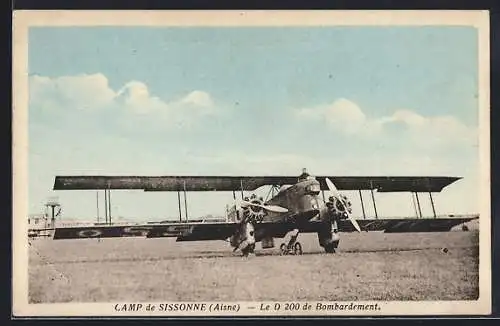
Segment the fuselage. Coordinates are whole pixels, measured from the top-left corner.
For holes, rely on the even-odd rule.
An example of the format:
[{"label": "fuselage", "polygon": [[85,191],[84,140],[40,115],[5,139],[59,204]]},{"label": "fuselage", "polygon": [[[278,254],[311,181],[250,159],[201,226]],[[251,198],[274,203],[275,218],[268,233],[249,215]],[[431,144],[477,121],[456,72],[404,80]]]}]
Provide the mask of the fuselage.
[{"label": "fuselage", "polygon": [[[278,193],[265,204],[282,206],[288,209],[287,217],[294,216],[297,222],[316,221],[320,221],[327,217],[327,208],[324,201],[320,196],[320,183],[313,177],[310,176],[304,179],[300,179],[296,184],[292,185],[283,186]],[[275,221],[285,217],[284,214],[269,212],[266,220]],[[317,214],[311,216],[311,212],[317,211]],[[299,218],[304,215],[303,219]]]},{"label": "fuselage", "polygon": [[[288,209],[288,213],[280,213],[268,211],[254,207],[242,208],[235,205],[231,206],[227,211],[228,221],[241,222],[247,213],[262,217],[261,222],[281,222],[292,221],[288,218],[292,217],[298,221],[303,219],[299,218],[302,216],[308,220],[312,220],[317,221],[327,214],[325,202],[319,195],[321,191],[319,182],[313,177],[308,177],[300,180],[294,185],[284,185],[275,196],[265,202],[260,198],[260,203],[267,205],[276,205]],[[255,200],[259,203],[258,197],[249,197],[249,201]]]},{"label": "fuselage", "polygon": [[[227,212],[229,221],[241,223],[237,233],[232,236],[230,240],[231,245],[244,251],[255,247],[255,243],[261,241],[263,248],[270,248],[274,246],[273,238],[284,236],[283,231],[287,232],[295,229],[301,232],[317,232],[320,245],[324,247],[334,242],[338,243],[338,238],[336,224],[332,219],[325,201],[320,195],[321,190],[320,183],[313,177],[308,175],[298,178],[298,182],[292,185],[285,185],[281,187],[277,194],[265,202],[260,198],[252,196],[245,201],[268,205],[273,205],[285,208],[289,211],[285,213],[275,212],[254,206],[246,207],[239,207],[235,205]],[[263,223],[267,225],[256,229],[254,223]]]}]

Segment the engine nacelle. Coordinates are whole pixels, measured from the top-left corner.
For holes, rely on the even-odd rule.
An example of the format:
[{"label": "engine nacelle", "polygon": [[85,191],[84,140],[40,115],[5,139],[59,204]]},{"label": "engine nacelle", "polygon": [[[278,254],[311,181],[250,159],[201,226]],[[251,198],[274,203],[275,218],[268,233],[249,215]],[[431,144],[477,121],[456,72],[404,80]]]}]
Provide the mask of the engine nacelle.
[{"label": "engine nacelle", "polygon": [[226,207],[226,211],[227,219],[232,222],[241,223],[249,222],[256,223],[262,222],[267,213],[263,207],[264,201],[262,197],[258,197],[254,194],[250,197],[245,197],[243,201],[240,205],[235,204]]},{"label": "engine nacelle", "polygon": [[263,238],[261,242],[262,249],[265,249],[274,248],[274,239],[273,237],[269,237],[267,238]]},{"label": "engine nacelle", "polygon": [[330,214],[333,214],[336,219],[347,219],[348,217],[348,213],[352,213],[352,204],[348,198],[344,195],[340,195],[340,198],[335,197],[331,196],[326,204],[329,210]]},{"label": "engine nacelle", "polygon": [[264,201],[262,197],[258,197],[254,194],[249,198],[244,198],[244,201],[255,205],[242,205],[243,216],[245,221],[257,222],[261,222],[267,213],[263,207]]}]

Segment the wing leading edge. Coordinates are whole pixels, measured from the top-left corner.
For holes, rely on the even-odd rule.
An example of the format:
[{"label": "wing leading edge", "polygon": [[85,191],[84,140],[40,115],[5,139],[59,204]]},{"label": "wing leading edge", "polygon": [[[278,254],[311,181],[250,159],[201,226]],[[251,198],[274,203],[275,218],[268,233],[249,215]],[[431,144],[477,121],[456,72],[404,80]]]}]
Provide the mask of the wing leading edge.
[{"label": "wing leading edge", "polygon": [[[53,190],[88,190],[111,189],[135,189],[147,191],[228,191],[252,191],[264,185],[275,185],[294,184],[298,181],[298,177],[282,176],[56,176]],[[406,176],[368,176],[364,177],[352,176],[317,176],[316,178],[320,183],[322,190],[328,190],[325,179],[330,178],[339,190],[367,190],[372,189],[381,192],[439,192],[445,187],[460,179],[459,177]]]}]

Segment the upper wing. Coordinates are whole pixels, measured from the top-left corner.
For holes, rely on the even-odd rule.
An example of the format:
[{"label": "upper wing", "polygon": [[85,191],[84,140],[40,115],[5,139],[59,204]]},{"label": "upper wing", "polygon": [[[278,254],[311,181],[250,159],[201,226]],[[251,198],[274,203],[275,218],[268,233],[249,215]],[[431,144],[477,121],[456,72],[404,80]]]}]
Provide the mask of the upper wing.
[{"label": "upper wing", "polygon": [[254,190],[264,185],[278,185],[288,183],[297,183],[297,177],[255,176],[257,177],[217,176],[57,176],[54,185],[54,190],[73,190],[96,189],[142,189],[146,191],[228,191],[244,190],[245,191]]},{"label": "upper wing", "polygon": [[339,190],[367,190],[372,189],[381,192],[440,192],[443,188],[460,179],[459,177],[454,177],[408,176],[379,176],[357,177],[327,176],[315,177],[320,183],[322,190],[329,190],[325,180],[327,178],[331,179],[332,181]]},{"label": "upper wing", "polygon": [[[54,184],[54,190],[114,189],[142,189],[146,191],[232,191],[238,190],[251,191],[265,185],[275,185],[294,184],[298,181],[297,177],[285,176],[56,176]],[[405,191],[424,192],[440,192],[443,188],[461,178],[455,177],[405,177],[401,176],[393,177],[388,176],[384,177],[376,176],[358,177],[354,176],[319,176],[315,178],[320,182],[321,190],[328,190],[325,179],[330,178],[339,190],[359,190],[372,189],[382,192],[401,192]]]},{"label": "upper wing", "polygon": [[55,228],[53,240],[62,239],[95,238],[128,237],[141,236],[150,238],[157,237],[177,237],[179,242],[185,239],[202,240],[225,240],[235,232],[238,224],[234,223],[218,222],[209,222],[205,223],[169,223],[153,224],[109,226],[98,225],[92,226]]},{"label": "upper wing", "polygon": [[[452,227],[480,218],[476,214],[475,216],[461,217],[439,218],[403,219],[359,219],[357,221],[362,231],[383,231],[387,233],[414,232],[443,232],[450,231]],[[340,232],[352,232],[356,231],[351,222],[347,220],[341,220],[338,225]]]}]

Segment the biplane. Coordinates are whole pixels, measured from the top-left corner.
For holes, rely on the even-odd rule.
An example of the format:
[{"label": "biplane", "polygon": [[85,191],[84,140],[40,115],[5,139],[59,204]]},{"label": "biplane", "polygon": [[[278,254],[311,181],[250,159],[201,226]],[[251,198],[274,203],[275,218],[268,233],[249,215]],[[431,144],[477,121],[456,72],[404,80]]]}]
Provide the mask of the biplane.
[{"label": "biplane", "polygon": [[[435,210],[432,194],[441,191],[447,186],[461,178],[455,177],[402,177],[312,176],[304,169],[300,176],[109,176],[55,176],[54,190],[105,190],[106,223],[91,226],[54,228],[54,239],[95,238],[138,236],[150,238],[163,237],[176,237],[176,241],[192,241],[223,240],[229,242],[235,251],[239,250],[244,256],[254,253],[256,243],[261,242],[262,249],[275,248],[274,238],[284,238],[290,234],[290,239],[287,243],[283,242],[280,247],[282,254],[302,254],[302,245],[298,240],[300,233],[316,233],[320,245],[328,253],[335,253],[339,244],[341,232],[381,231],[386,232],[437,232],[450,231],[452,227],[477,219],[479,215],[469,215],[438,217]],[[116,225],[111,222],[111,197],[109,192],[114,189],[140,189],[147,192],[160,191],[177,192],[179,211],[179,221],[171,221],[131,225]],[[187,205],[186,194],[190,191],[220,191],[233,192],[233,203],[226,208],[226,219],[221,221],[188,221],[187,216]],[[374,191],[379,192],[411,192],[416,198],[418,206],[417,218],[378,218]],[[359,190],[363,215],[363,219],[353,217],[351,201],[340,190]],[[431,201],[434,218],[423,218],[419,200],[418,193],[428,193]],[[361,190],[370,190],[375,216],[367,219]],[[266,185],[271,187],[266,199],[254,194],[256,189]],[[184,197],[185,215],[186,219],[182,219],[181,193]],[[236,193],[241,193],[241,198],[237,198]]]}]

